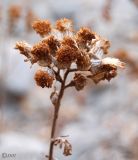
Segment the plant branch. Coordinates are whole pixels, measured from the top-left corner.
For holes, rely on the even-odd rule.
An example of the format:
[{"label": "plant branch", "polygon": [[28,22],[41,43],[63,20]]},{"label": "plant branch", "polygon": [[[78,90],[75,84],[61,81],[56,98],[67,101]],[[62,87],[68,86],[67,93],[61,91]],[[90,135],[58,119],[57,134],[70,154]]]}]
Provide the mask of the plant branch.
[{"label": "plant branch", "polygon": [[74,85],[74,81],[72,81],[64,87],[66,88],[64,89],[71,87],[75,86]]}]

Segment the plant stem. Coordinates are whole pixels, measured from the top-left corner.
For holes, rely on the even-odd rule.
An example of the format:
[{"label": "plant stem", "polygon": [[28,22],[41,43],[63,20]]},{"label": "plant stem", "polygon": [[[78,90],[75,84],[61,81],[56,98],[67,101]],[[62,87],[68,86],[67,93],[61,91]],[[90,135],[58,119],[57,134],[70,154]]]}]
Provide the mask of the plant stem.
[{"label": "plant stem", "polygon": [[54,113],[52,125],[51,136],[50,142],[49,155],[49,160],[53,160],[53,155],[54,145],[54,141],[53,140],[55,136],[56,126],[59,112],[61,101],[62,98],[64,93],[66,80],[68,75],[70,71],[68,70],[67,70],[64,75],[63,81],[61,83],[61,87],[59,93],[57,102],[55,106],[54,105],[55,109],[54,107]]}]

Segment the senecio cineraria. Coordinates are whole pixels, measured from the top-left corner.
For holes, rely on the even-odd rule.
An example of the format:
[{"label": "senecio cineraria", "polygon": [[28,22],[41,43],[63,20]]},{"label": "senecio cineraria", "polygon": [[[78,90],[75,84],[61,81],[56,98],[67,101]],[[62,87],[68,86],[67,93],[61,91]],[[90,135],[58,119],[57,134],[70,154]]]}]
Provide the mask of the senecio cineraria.
[{"label": "senecio cineraria", "polygon": [[[51,23],[47,20],[39,20],[34,22],[32,26],[33,28],[42,38],[40,41],[32,46],[27,43],[23,41],[17,42],[15,48],[19,50],[21,54],[27,57],[25,61],[29,61],[33,64],[36,63],[41,67],[36,73],[34,77],[37,85],[43,88],[45,87],[49,88],[53,87],[54,89],[50,97],[51,101],[54,106],[54,113],[51,134],[50,146],[48,158],[50,160],[54,160],[53,151],[55,145],[59,145],[63,150],[63,154],[66,156],[71,155],[72,147],[68,140],[63,137],[55,138],[55,133],[58,115],[62,97],[66,88],[70,87],[74,87],[78,91],[82,90],[86,86],[88,78],[96,83],[100,82],[102,80],[107,80],[109,81],[117,75],[117,68],[124,68],[124,63],[119,60],[119,59],[107,57],[104,58],[104,55],[107,55],[110,45],[109,41],[103,38],[96,33],[85,27],[80,28],[77,32],[74,31],[72,21],[68,19],[64,18],[64,19],[57,20],[55,26],[51,26]],[[70,72],[73,74],[73,78],[67,83],[67,78]],[[58,81],[61,85],[59,90],[55,89]]]}]

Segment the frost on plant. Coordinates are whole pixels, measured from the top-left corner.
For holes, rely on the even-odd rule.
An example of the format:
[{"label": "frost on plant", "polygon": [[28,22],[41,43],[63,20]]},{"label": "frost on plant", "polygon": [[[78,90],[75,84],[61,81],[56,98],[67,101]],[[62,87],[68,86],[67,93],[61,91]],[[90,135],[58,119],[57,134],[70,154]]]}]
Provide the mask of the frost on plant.
[{"label": "frost on plant", "polygon": [[[74,87],[78,91],[82,90],[86,86],[88,78],[98,84],[102,80],[110,80],[116,76],[118,68],[124,68],[124,63],[119,60],[120,59],[112,58],[107,56],[110,45],[109,41],[100,36],[89,28],[83,27],[76,31],[73,28],[73,24],[71,20],[65,18],[63,19],[57,20],[56,24],[53,27],[48,20],[38,20],[33,23],[33,28],[42,38],[40,41],[32,46],[27,43],[22,41],[17,43],[15,48],[19,50],[21,54],[26,57],[25,61],[30,61],[32,64],[37,63],[42,68],[37,71],[34,77],[37,85],[43,88],[45,87],[50,88],[54,85],[54,90],[51,95],[50,98],[54,106],[54,114],[51,135],[50,147],[48,156],[49,160],[52,160],[53,156],[53,151],[54,145],[59,145],[61,149],[64,143],[64,155],[67,156],[71,154],[72,147],[68,141],[59,138],[55,138],[55,134],[56,124],[58,116],[61,100],[63,96],[65,89],[69,87]],[[67,77],[69,73],[73,73],[73,77],[67,84]],[[61,87],[58,91],[56,88],[57,83],[58,81],[61,85]]]}]

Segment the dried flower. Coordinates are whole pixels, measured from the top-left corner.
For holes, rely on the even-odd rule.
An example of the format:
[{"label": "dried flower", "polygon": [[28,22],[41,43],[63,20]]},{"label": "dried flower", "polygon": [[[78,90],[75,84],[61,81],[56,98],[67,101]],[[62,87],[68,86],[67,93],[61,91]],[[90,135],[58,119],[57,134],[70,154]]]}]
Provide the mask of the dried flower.
[{"label": "dried flower", "polygon": [[53,141],[55,146],[59,145],[59,147],[61,150],[64,146],[63,153],[66,157],[67,156],[72,155],[72,146],[67,139],[66,139],[62,137],[57,137],[59,138],[55,138]]},{"label": "dried flower", "polygon": [[68,19],[64,18],[64,19],[57,20],[56,23],[56,29],[62,32],[71,31],[72,31],[72,21]]},{"label": "dried flower", "polygon": [[32,49],[31,52],[31,54],[35,57],[36,57],[37,60],[41,66],[49,66],[52,62],[49,48],[47,44],[42,42],[38,42],[40,43],[35,44]]},{"label": "dried flower", "polygon": [[43,87],[41,88],[48,87],[46,88],[51,88],[53,83],[54,77],[54,75],[49,73],[49,72],[41,70],[39,70],[35,73],[35,77],[34,78],[38,86]]},{"label": "dried flower", "polygon": [[64,47],[64,45],[67,46],[68,46],[75,49],[79,49],[78,48],[76,41],[71,37],[68,36],[64,37],[61,43]]},{"label": "dried flower", "polygon": [[20,52],[20,53],[24,55],[28,58],[30,58],[31,46],[27,43],[24,41],[20,41],[22,42],[17,42],[15,48],[16,50],[17,48]]},{"label": "dried flower", "polygon": [[90,58],[88,53],[84,51],[80,51],[78,55],[77,54],[77,59],[76,63],[77,65],[77,69],[81,71],[85,71],[89,70],[89,69],[91,66]]},{"label": "dried flower", "polygon": [[51,36],[50,36],[42,41],[42,42],[47,44],[49,48],[50,52],[50,55],[51,53],[53,57],[54,56],[56,55],[56,52],[59,46],[60,46],[60,42],[56,39],[55,38],[52,34]]},{"label": "dried flower", "polygon": [[75,73],[74,79],[73,82],[74,80],[74,85],[77,91],[78,90],[79,91],[83,89],[86,85],[86,77],[79,73]]},{"label": "dried flower", "polygon": [[57,52],[56,58],[57,58],[58,67],[62,69],[69,68],[70,68],[71,64],[71,63],[75,61],[77,56],[77,51],[75,49],[68,46],[66,46],[59,48],[59,50]]},{"label": "dried flower", "polygon": [[76,35],[77,35],[76,38],[77,44],[78,42],[79,47],[86,47],[87,43],[91,42],[93,38],[94,40],[95,38],[95,34],[88,28],[83,28],[85,27],[82,28],[78,31]]},{"label": "dried flower", "polygon": [[41,37],[48,35],[51,31],[51,25],[49,21],[47,20],[40,20],[42,21],[38,20],[40,21],[35,21],[32,26],[35,31],[39,34],[41,35],[39,36],[43,36]]}]

